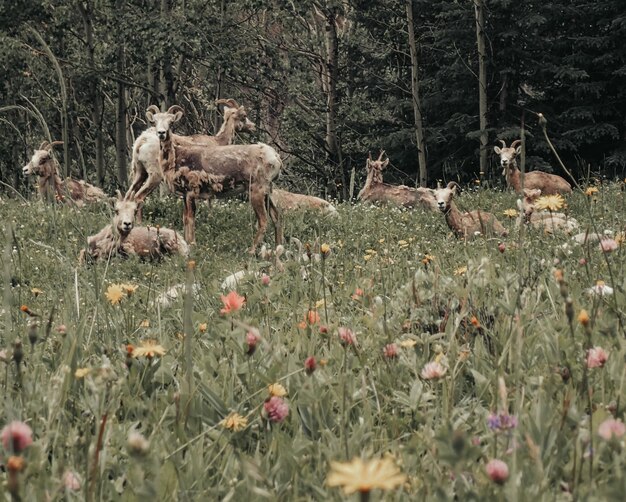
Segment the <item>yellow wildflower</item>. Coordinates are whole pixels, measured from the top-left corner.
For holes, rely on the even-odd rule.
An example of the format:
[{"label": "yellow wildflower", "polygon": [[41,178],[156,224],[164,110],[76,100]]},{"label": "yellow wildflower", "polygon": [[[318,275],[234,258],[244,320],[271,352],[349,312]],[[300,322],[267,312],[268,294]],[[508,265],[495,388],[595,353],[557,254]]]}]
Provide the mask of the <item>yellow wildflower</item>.
[{"label": "yellow wildflower", "polygon": [[38,288],[32,288],[31,291],[32,294],[36,297],[44,293],[43,290],[42,290]]},{"label": "yellow wildflower", "polygon": [[596,187],[588,187],[585,191],[585,195],[589,197],[590,197],[598,193],[599,191],[600,190]]},{"label": "yellow wildflower", "polygon": [[74,375],[76,379],[81,379],[83,378],[91,372],[91,369],[89,368],[77,368]]},{"label": "yellow wildflower", "polygon": [[105,295],[109,302],[113,305],[119,304],[122,300],[124,296],[124,292],[120,285],[114,284],[109,286],[105,294]]},{"label": "yellow wildflower", "polygon": [[407,340],[402,340],[399,344],[401,347],[406,348],[413,348],[417,343],[415,340],[411,339],[405,339]]},{"label": "yellow wildflower", "polygon": [[156,340],[149,339],[141,341],[139,346],[134,348],[133,353],[133,357],[137,358],[143,356],[144,356],[150,359],[156,356],[160,357],[164,355],[166,351],[164,347],[158,344]]},{"label": "yellow wildflower", "polygon": [[150,321],[146,319],[140,323],[140,327],[143,328],[149,328],[150,326]]},{"label": "yellow wildflower", "polygon": [[201,333],[202,333],[206,332],[208,325],[207,323],[200,323],[198,328]]},{"label": "yellow wildflower", "polygon": [[131,284],[125,283],[124,284],[120,284],[119,287],[128,295],[126,296],[130,296],[139,288],[137,287],[139,286]]},{"label": "yellow wildflower", "polygon": [[467,270],[467,266],[462,266],[455,269],[454,274],[456,276],[462,276],[466,274]]},{"label": "yellow wildflower", "polygon": [[248,420],[244,417],[235,412],[232,412],[222,420],[218,423],[223,427],[234,432],[237,432],[246,428],[248,424]]},{"label": "yellow wildflower", "polygon": [[579,314],[578,316],[578,320],[583,326],[587,326],[590,322],[590,318],[588,312],[584,309],[582,309]]},{"label": "yellow wildflower", "polygon": [[284,386],[279,383],[275,383],[268,386],[268,389],[270,396],[283,397],[287,396],[287,391]]},{"label": "yellow wildflower", "polygon": [[518,213],[518,211],[514,209],[507,209],[503,211],[503,214],[509,218],[513,218],[517,217]]},{"label": "yellow wildflower", "polygon": [[421,261],[425,265],[427,265],[435,259],[435,257],[434,256],[429,254],[425,254]]},{"label": "yellow wildflower", "polygon": [[331,246],[325,243],[321,245],[320,250],[321,253],[323,257],[326,257],[331,251]]},{"label": "yellow wildflower", "polygon": [[364,461],[359,458],[355,458],[350,462],[331,462],[331,470],[327,477],[326,484],[331,487],[342,487],[345,494],[349,495],[356,492],[363,493],[369,493],[372,489],[391,490],[405,483],[407,477],[398,468],[390,458],[374,459]]},{"label": "yellow wildflower", "polygon": [[557,211],[565,207],[565,202],[562,196],[558,194],[553,195],[547,195],[539,197],[535,202],[535,208],[539,210]]}]

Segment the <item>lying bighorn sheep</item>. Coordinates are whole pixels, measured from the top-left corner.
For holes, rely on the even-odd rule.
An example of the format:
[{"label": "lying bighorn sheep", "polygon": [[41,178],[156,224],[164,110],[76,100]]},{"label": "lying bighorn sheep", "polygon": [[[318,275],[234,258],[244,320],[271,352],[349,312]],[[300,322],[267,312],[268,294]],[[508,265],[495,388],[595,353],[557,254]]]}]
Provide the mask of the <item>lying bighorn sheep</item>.
[{"label": "lying bighorn sheep", "polygon": [[38,176],[38,191],[42,199],[50,201],[53,200],[64,201],[67,197],[79,206],[90,203],[106,199],[106,195],[101,189],[90,184],[82,180],[76,180],[69,177],[64,180],[58,175],[58,165],[52,154],[52,149],[54,146],[64,144],[60,141],[55,141],[51,143],[44,141],[39,148],[34,153],[29,163],[24,166],[22,170],[25,176],[34,175]]},{"label": "lying bighorn sheep", "polygon": [[322,213],[330,215],[337,215],[337,210],[333,205],[327,201],[318,197],[303,194],[295,193],[276,188],[272,188],[272,198],[279,209],[283,211],[288,211],[300,209],[308,209],[321,211]]},{"label": "lying bighorn sheep", "polygon": [[373,161],[370,153],[366,162],[367,178],[364,186],[358,194],[358,199],[365,202],[376,203],[387,203],[398,206],[408,208],[414,208],[418,206],[428,209],[432,211],[437,211],[438,207],[431,190],[424,188],[413,188],[403,185],[395,186],[384,183],[382,172],[389,163],[389,159],[382,160],[385,152],[381,151],[378,159]]},{"label": "lying bighorn sheep", "polygon": [[[508,186],[513,187],[516,193],[522,194],[521,172],[518,168],[516,157],[521,153],[521,140],[514,140],[508,148],[505,141],[499,140],[502,144],[502,148],[495,146],[494,151],[500,156],[500,160],[504,175]],[[524,188],[533,189],[540,189],[542,194],[547,195],[572,193],[571,185],[564,179],[558,175],[554,175],[540,171],[532,171],[524,173]]]},{"label": "lying bighorn sheep", "polygon": [[447,224],[457,237],[465,239],[472,238],[476,235],[481,234],[486,236],[495,234],[502,236],[508,236],[508,231],[496,218],[493,214],[479,210],[472,211],[461,213],[454,202],[453,197],[460,188],[458,184],[454,182],[449,182],[446,188],[440,188],[433,191],[439,209],[445,216]]},{"label": "lying bighorn sheep", "polygon": [[135,227],[134,222],[137,209],[137,202],[131,198],[123,197],[118,192],[118,198],[115,204],[115,213],[112,223],[106,226],[95,235],[88,237],[86,250],[82,250],[78,260],[82,262],[87,258],[96,260],[105,259],[117,255],[124,257],[134,255],[144,258],[159,258],[169,254],[178,254],[182,256],[187,256],[189,252],[188,245],[180,234],[171,229],[156,227]]},{"label": "lying bighorn sheep", "polygon": [[542,211],[535,211],[535,201],[542,195],[540,189],[524,189],[524,198],[518,201],[520,212],[520,216],[518,220],[518,224],[522,221],[535,227],[543,230],[547,233],[552,233],[560,231],[570,233],[579,227],[578,221],[573,218],[568,217],[566,214],[558,212]]}]

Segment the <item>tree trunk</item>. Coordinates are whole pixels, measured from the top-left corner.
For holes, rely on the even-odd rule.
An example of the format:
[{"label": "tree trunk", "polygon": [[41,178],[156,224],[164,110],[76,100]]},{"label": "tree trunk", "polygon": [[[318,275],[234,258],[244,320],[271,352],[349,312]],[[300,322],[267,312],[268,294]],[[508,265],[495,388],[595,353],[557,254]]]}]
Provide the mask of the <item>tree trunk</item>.
[{"label": "tree trunk", "polygon": [[411,88],[415,127],[416,141],[418,152],[419,172],[418,177],[419,185],[423,187],[427,186],[427,170],[424,139],[422,114],[421,113],[421,104],[419,94],[418,62],[417,49],[414,30],[413,9],[413,0],[406,0],[406,6],[407,18],[411,64]]},{"label": "tree trunk", "polygon": [[[163,100],[165,101],[166,109],[175,104],[176,99],[175,94],[175,80],[172,63],[171,52],[169,49],[165,49],[162,61],[162,73],[163,77],[161,82],[162,86],[161,92]],[[171,9],[170,0],[161,0],[161,18],[169,20],[171,15]]]},{"label": "tree trunk", "polygon": [[[127,176],[127,143],[126,128],[127,124],[126,109],[126,86],[120,79],[117,84],[116,126],[116,157],[118,184],[121,188],[125,189],[128,181]],[[125,51],[123,39],[119,38],[118,40],[116,69],[119,76],[123,76],[125,68]],[[124,0],[116,0],[116,10],[121,16],[121,11]]]},{"label": "tree trunk", "polygon": [[487,172],[487,144],[488,140],[487,127],[487,85],[485,35],[484,30],[484,0],[474,0],[477,42],[479,66],[479,116],[480,138],[480,171],[481,177]]}]

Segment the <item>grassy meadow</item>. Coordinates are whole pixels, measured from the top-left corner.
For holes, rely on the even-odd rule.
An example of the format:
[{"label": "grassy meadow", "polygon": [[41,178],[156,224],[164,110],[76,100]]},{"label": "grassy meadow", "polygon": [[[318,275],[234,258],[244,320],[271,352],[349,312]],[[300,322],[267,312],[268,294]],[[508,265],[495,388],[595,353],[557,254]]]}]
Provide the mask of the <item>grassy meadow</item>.
[{"label": "grassy meadow", "polygon": [[[605,253],[597,243],[578,245],[568,235],[550,235],[531,229],[518,230],[503,210],[517,208],[514,194],[476,188],[457,199],[460,209],[490,209],[511,232],[506,239],[477,239],[466,244],[452,236],[442,215],[342,203],[335,218],[304,212],[285,214],[286,249],[278,269],[270,257],[248,257],[255,221],[249,205],[236,201],[199,207],[192,264],[177,256],[158,262],[119,259],[78,268],[77,256],[86,239],[110,221],[111,209],[105,204],[81,209],[6,198],[0,199],[2,295],[0,315],[0,387],[3,397],[0,426],[19,420],[32,428],[32,443],[19,452],[3,434],[2,500],[359,500],[619,500],[626,491],[624,434],[626,323],[624,246]],[[623,239],[626,193],[619,184],[605,184],[591,197],[579,192],[567,197],[567,212],[581,222],[581,231],[611,231],[619,244]],[[147,201],[143,222],[182,230],[182,202],[170,197]],[[230,296],[219,286],[230,273],[249,270]],[[181,294],[167,305],[156,298],[179,283]],[[614,290],[612,294],[593,293],[598,280]],[[274,242],[271,225],[265,242]]]}]

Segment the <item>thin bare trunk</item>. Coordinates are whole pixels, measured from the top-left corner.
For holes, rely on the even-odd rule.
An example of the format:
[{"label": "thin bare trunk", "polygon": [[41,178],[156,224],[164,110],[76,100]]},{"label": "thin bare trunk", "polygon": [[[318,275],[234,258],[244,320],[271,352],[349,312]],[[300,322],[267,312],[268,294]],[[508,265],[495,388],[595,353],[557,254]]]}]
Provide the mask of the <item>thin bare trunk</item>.
[{"label": "thin bare trunk", "polygon": [[486,62],[486,51],[484,25],[485,25],[484,14],[484,0],[474,0],[476,27],[477,44],[479,65],[479,116],[480,138],[480,169],[481,175],[486,174],[488,155],[487,145],[488,141],[487,126],[487,85]]},{"label": "thin bare trunk", "polygon": [[411,80],[412,100],[414,115],[416,142],[418,151],[419,173],[419,185],[423,187],[427,186],[427,170],[424,139],[423,122],[421,111],[421,105],[419,93],[419,87],[418,64],[417,47],[415,38],[413,12],[413,0],[406,0],[406,6],[411,62]]},{"label": "thin bare trunk", "polygon": [[[122,81],[117,81],[117,90],[118,94],[117,99],[116,122],[116,157],[118,184],[121,188],[125,188],[127,184],[127,143],[126,126],[127,128],[126,86]],[[119,75],[123,75],[125,68],[125,51],[123,39],[118,39],[117,56],[117,71]],[[116,8],[119,13],[123,4],[123,0],[116,0]]]}]

